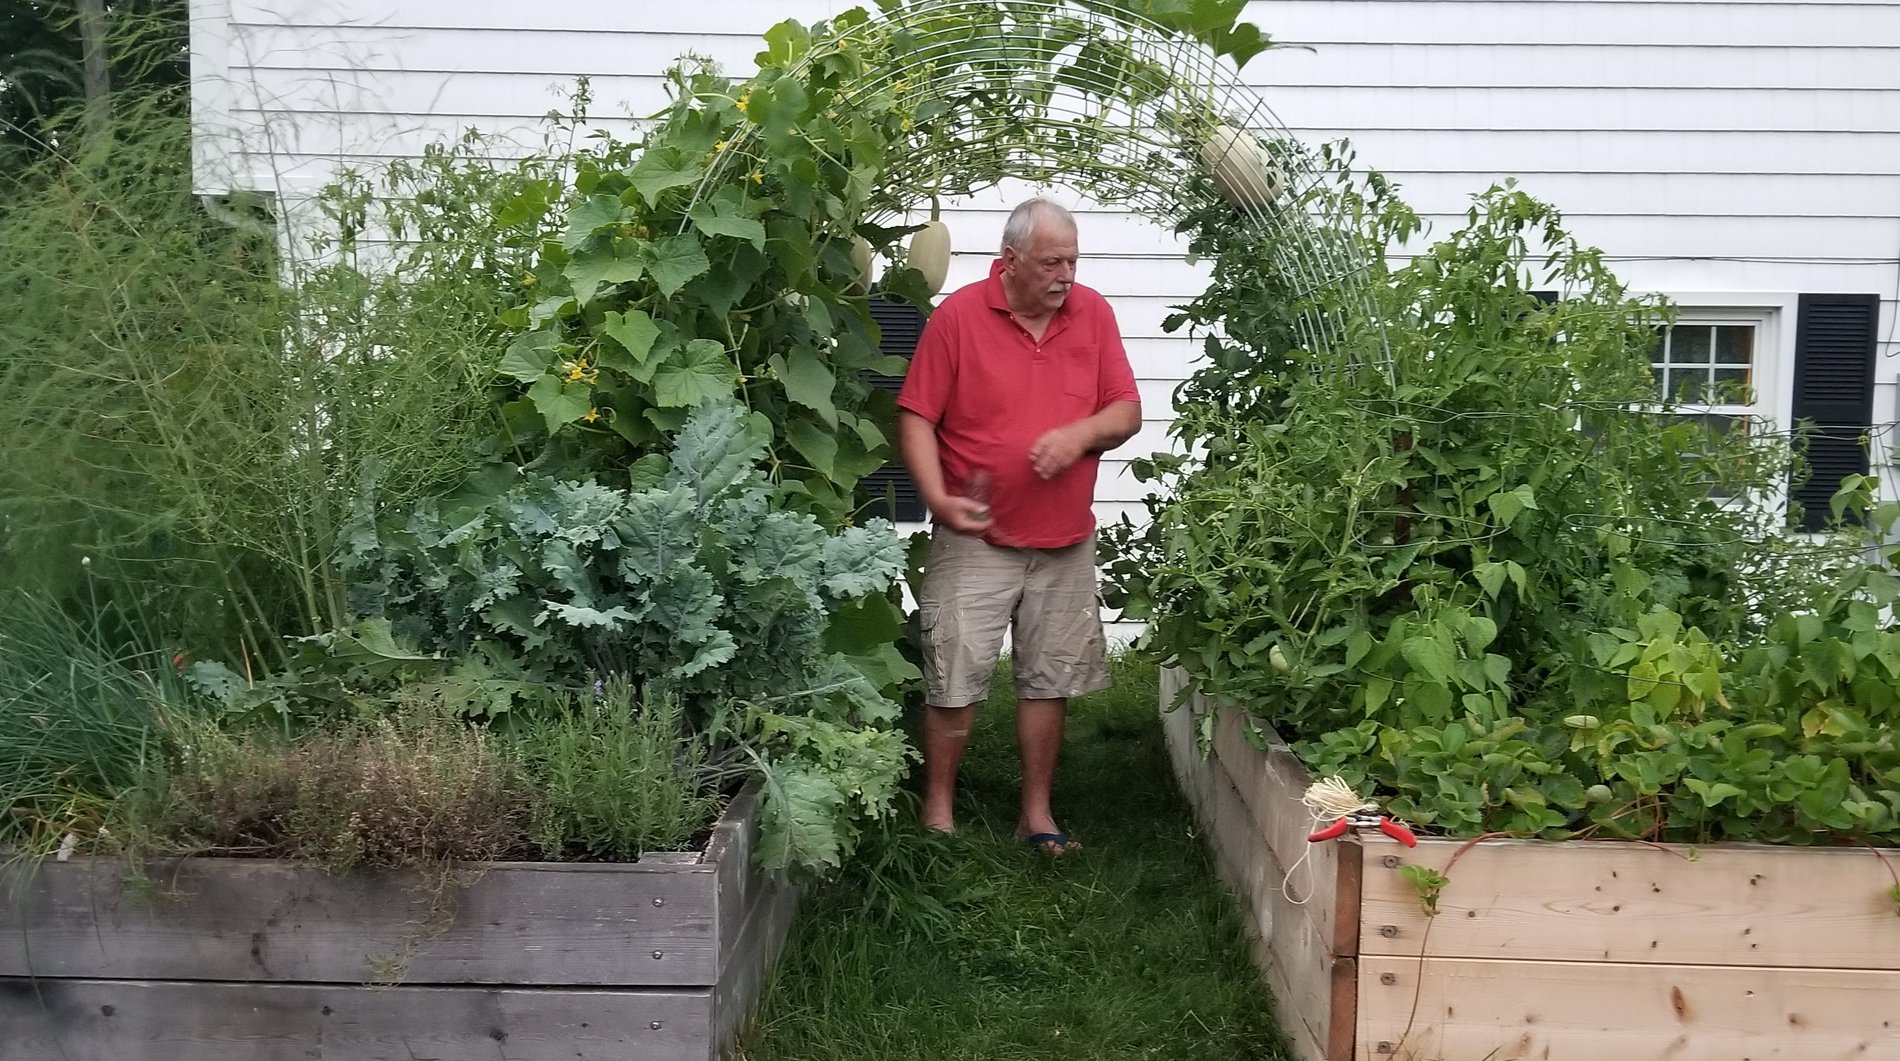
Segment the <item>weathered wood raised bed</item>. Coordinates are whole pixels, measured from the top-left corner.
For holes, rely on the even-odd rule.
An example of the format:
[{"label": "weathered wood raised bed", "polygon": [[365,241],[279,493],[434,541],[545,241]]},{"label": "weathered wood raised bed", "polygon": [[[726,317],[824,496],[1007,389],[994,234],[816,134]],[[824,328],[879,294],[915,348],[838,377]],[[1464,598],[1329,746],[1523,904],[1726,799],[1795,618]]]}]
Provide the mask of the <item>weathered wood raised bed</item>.
[{"label": "weathered wood raised bed", "polygon": [[[495,863],[455,896],[452,921],[439,934],[417,935],[431,905],[415,877],[399,873],[333,876],[308,865],[268,860],[202,858],[147,865],[150,885],[129,886],[126,865],[106,858],[15,865],[0,873],[0,1054],[7,1061],[418,1061],[706,1061],[719,1055],[751,1008],[792,916],[795,891],[753,865],[758,793],[750,786],[733,799],[703,852],[654,856],[626,865]],[[401,952],[406,941],[415,947],[397,986],[370,986],[378,956]]]},{"label": "weathered wood raised bed", "polygon": [[[1422,840],[1415,850],[1374,835],[1309,846],[1310,816],[1299,802],[1309,776],[1284,744],[1258,749],[1246,740],[1242,716],[1230,709],[1217,714],[1212,754],[1203,760],[1195,745],[1197,701],[1165,717],[1171,756],[1226,880],[1246,907],[1282,1026],[1302,1061],[1515,1061],[1846,1059],[1900,1058],[1900,928],[1888,865],[1868,849],[1720,844],[1694,848],[1605,841],[1556,842]],[[1433,867],[1449,877],[1432,918],[1400,871],[1407,863]],[[1165,674],[1163,707],[1180,687],[1178,674]]]}]

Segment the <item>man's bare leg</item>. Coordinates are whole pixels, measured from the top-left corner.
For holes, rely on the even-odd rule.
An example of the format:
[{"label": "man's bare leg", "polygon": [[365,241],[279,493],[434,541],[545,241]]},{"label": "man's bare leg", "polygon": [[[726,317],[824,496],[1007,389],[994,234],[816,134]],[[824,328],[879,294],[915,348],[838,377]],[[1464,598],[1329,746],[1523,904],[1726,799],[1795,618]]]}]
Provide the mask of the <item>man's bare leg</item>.
[{"label": "man's bare leg", "polygon": [[922,823],[928,829],[945,832],[954,832],[955,824],[953,806],[958,770],[969,739],[975,708],[971,706],[952,708],[926,706],[923,720],[922,747],[925,776]]},{"label": "man's bare leg", "polygon": [[1053,782],[1063,737],[1066,709],[1066,699],[1026,699],[1018,702],[1017,733],[1022,766],[1021,808],[1018,829],[1020,836],[1059,832],[1051,807]]}]

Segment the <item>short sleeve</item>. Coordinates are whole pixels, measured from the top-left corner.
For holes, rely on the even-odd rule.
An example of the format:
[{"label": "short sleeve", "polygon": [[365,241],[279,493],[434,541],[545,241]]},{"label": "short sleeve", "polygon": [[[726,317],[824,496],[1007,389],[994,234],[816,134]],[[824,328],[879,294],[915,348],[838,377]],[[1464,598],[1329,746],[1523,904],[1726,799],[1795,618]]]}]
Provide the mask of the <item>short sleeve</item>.
[{"label": "short sleeve", "polygon": [[1140,393],[1112,309],[1104,301],[1102,308],[1104,324],[1098,337],[1099,362],[1097,406],[1098,410],[1118,401],[1140,402]]},{"label": "short sleeve", "polygon": [[949,402],[955,375],[955,361],[953,352],[954,312],[945,312],[942,306],[926,322],[897,399],[897,407],[911,412],[934,424],[940,422]]}]

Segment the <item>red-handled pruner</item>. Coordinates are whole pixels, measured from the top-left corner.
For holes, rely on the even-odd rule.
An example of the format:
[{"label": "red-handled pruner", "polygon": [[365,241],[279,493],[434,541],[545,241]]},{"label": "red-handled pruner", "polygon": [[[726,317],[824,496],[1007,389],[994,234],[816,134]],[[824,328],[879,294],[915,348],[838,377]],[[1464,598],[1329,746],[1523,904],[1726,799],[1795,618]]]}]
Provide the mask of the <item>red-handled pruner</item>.
[{"label": "red-handled pruner", "polygon": [[1349,829],[1376,827],[1388,837],[1409,847],[1416,847],[1417,839],[1410,829],[1389,817],[1365,811],[1357,811],[1340,818],[1308,836],[1309,843],[1333,839],[1345,834]]}]

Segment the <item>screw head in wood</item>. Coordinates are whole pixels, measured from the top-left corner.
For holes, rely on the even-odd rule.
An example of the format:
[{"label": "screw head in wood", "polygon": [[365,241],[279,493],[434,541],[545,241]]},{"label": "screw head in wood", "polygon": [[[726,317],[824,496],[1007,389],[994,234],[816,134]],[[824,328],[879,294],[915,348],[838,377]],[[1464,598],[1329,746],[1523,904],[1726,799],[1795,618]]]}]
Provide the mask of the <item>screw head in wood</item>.
[{"label": "screw head in wood", "polygon": [[1389,854],[1381,857],[1382,865],[1386,868],[1390,868],[1397,869],[1401,864],[1401,860],[1398,856]]},{"label": "screw head in wood", "polygon": [[662,1027],[662,1022],[656,1020],[649,1023],[650,1030],[659,1031]]},{"label": "screw head in wood", "polygon": [[1399,932],[1397,925],[1382,925],[1379,931],[1381,935],[1386,938],[1395,938]]},{"label": "screw head in wood", "polygon": [[1392,1052],[1393,1048],[1392,1043],[1388,1041],[1379,1041],[1375,1048],[1377,1053],[1388,1054]]},{"label": "screw head in wood", "polygon": [[657,897],[652,900],[652,905],[657,908],[664,906],[664,899]]},{"label": "screw head in wood", "polygon": [[652,958],[655,960],[661,960],[663,957],[663,951],[657,950],[652,952]]},{"label": "screw head in wood", "polygon": [[1395,973],[1387,972],[1380,975],[1380,982],[1384,985],[1390,986],[1397,984],[1397,977]]}]

